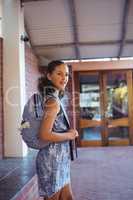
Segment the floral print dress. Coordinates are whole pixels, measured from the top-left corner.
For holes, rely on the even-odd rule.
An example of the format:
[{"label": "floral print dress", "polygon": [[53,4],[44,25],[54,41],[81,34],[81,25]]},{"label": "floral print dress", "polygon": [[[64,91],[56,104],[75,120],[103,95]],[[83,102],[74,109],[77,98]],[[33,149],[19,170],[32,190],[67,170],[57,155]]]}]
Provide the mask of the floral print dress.
[{"label": "floral print dress", "polygon": [[[51,196],[58,191],[67,184],[70,183],[70,152],[69,141],[63,141],[65,142],[61,142],[55,143],[56,142],[49,143],[49,145],[39,151],[37,155],[36,162],[36,168],[38,180],[39,192],[40,196],[46,197],[50,197]],[[60,111],[57,115],[56,119],[53,126],[53,131],[60,133],[66,132],[69,128],[69,122],[65,112],[64,111],[63,107],[61,105],[60,110]],[[56,97],[52,96],[49,98],[54,98]]]}]

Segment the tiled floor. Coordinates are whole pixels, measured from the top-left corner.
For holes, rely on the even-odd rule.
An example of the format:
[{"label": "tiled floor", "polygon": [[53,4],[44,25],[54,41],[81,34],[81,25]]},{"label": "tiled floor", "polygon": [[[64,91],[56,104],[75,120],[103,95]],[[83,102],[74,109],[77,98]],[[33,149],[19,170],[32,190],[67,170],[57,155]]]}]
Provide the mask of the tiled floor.
[{"label": "tiled floor", "polygon": [[113,147],[96,147],[82,148],[78,149],[78,158],[73,162],[71,167],[72,187],[75,196],[75,200],[133,200],[133,146],[129,146]]},{"label": "tiled floor", "polygon": [[30,152],[30,153],[27,157],[23,158],[7,158],[0,160],[0,200],[8,200],[12,198],[16,195],[16,193],[20,191],[25,184],[34,176],[35,172],[35,160],[36,152]]},{"label": "tiled floor", "polygon": [[[129,146],[125,147],[102,147],[78,148],[78,157],[75,161],[71,163],[71,169],[72,187],[74,194],[76,200],[133,200],[133,155],[133,146]],[[32,181],[31,179],[35,173],[35,160],[33,156],[28,157],[23,159],[8,159],[0,160],[0,200],[37,200],[39,198],[34,198],[34,193],[37,188],[37,182]],[[29,194],[31,194],[26,196],[27,187],[19,193],[25,194],[24,198],[13,198],[16,193],[28,182],[28,184],[30,179],[31,181],[32,189]]]}]

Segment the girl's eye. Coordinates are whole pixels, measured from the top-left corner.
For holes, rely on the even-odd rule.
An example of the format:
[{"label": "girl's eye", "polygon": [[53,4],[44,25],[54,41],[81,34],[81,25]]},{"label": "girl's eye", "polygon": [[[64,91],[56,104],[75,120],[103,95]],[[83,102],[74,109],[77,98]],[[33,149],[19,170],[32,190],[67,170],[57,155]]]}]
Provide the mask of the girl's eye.
[{"label": "girl's eye", "polygon": [[64,74],[60,72],[58,72],[57,75],[62,76],[69,77],[69,74],[68,73]]}]

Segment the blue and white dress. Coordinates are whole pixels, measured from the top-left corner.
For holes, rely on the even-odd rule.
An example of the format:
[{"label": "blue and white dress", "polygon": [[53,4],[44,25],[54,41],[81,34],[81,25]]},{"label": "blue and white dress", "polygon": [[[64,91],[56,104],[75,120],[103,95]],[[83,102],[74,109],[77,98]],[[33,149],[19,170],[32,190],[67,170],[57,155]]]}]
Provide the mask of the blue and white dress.
[{"label": "blue and white dress", "polygon": [[[59,142],[57,143],[53,142],[44,148],[40,150],[39,151],[36,160],[36,168],[38,179],[39,192],[40,196],[46,197],[50,197],[51,196],[58,191],[67,184],[70,183],[70,152],[69,141],[65,141],[63,142]],[[60,112],[58,113],[52,129],[55,132],[61,133],[66,132],[69,128],[69,122],[65,112],[61,104],[60,106]],[[55,100],[55,96],[50,96],[50,98],[54,98]]]}]

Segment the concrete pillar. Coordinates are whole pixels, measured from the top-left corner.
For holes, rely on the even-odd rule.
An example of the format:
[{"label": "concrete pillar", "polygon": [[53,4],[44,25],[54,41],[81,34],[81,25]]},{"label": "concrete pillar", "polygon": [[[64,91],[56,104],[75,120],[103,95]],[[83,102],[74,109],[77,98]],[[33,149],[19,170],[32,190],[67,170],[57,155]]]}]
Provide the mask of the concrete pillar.
[{"label": "concrete pillar", "polygon": [[0,0],[0,37],[2,37],[2,0]]},{"label": "concrete pillar", "polygon": [[4,70],[4,156],[15,157],[24,157],[27,153],[27,148],[23,142],[20,134],[18,130],[21,119],[22,110],[25,103],[25,67],[24,46],[24,42],[20,39],[22,34],[24,33],[24,23],[23,8],[21,8],[20,1],[16,0],[2,0],[3,13],[2,28],[4,41],[3,45],[4,50],[3,54]]}]

